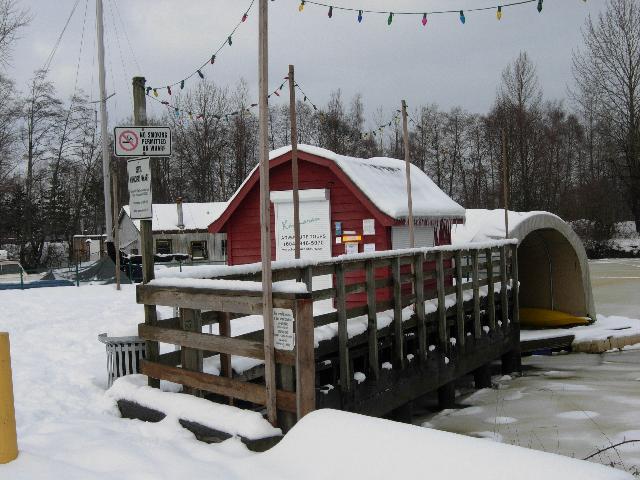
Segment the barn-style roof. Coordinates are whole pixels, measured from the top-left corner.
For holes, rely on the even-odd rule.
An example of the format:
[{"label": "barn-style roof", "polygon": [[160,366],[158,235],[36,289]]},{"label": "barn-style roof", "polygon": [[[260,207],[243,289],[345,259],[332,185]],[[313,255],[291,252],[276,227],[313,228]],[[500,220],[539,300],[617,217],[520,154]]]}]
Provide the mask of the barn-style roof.
[{"label": "barn-style roof", "polygon": [[[207,231],[209,225],[213,222],[220,216],[227,206],[227,202],[209,202],[207,203],[182,203],[184,228],[178,228],[178,216],[176,203],[166,204],[153,204],[153,211],[152,228],[154,232],[169,232],[174,231],[178,232],[189,231]],[[121,208],[127,216],[130,216],[129,204]],[[140,229],[140,220],[132,220],[136,228]]]},{"label": "barn-style roof", "polygon": [[[405,221],[408,216],[405,165],[403,160],[384,157],[377,157],[365,159],[340,155],[323,148],[302,144],[298,146],[299,159],[324,164],[346,183],[367,204],[387,219],[383,224],[390,224]],[[444,220],[459,222],[465,218],[465,209],[458,204],[447,195],[418,167],[411,165],[411,173],[413,212],[415,222],[437,222]],[[258,167],[256,166],[231,198],[227,209],[210,227],[210,231],[220,231],[230,216],[250,189],[258,180]],[[270,169],[290,159],[291,145],[270,152]]]}]

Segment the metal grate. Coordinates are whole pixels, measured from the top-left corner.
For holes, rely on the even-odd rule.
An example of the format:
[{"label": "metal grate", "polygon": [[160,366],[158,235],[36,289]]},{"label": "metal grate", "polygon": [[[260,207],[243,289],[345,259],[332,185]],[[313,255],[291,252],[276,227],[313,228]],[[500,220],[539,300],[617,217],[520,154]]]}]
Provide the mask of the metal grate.
[{"label": "metal grate", "polygon": [[108,337],[106,333],[103,333],[98,336],[98,340],[105,344],[107,356],[107,372],[108,372],[107,385],[108,389],[112,385],[115,379],[126,375],[139,373],[139,365],[146,355],[145,341],[139,337],[135,336],[123,337]]}]

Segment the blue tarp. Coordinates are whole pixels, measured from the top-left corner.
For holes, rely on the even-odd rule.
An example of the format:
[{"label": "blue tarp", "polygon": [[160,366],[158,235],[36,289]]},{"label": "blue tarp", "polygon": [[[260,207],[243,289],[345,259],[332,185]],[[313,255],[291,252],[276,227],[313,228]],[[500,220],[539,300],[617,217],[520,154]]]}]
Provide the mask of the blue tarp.
[{"label": "blue tarp", "polygon": [[76,285],[72,281],[66,280],[37,280],[39,281],[25,282],[22,286],[20,282],[14,283],[0,283],[0,290],[23,289],[42,288],[51,287],[72,286]]}]

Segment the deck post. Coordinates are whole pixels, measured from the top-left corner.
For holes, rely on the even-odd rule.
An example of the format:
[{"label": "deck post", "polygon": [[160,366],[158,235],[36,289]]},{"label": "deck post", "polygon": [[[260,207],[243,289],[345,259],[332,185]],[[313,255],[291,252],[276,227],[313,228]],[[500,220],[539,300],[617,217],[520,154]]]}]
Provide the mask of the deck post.
[{"label": "deck post", "polygon": [[403,369],[405,365],[404,350],[404,340],[402,320],[402,297],[400,257],[395,257],[392,262],[393,295],[394,313],[394,318],[393,322],[394,326],[394,352],[393,356],[395,367]]},{"label": "deck post", "polygon": [[475,338],[478,339],[482,337],[482,329],[480,315],[479,279],[478,250],[474,249],[471,253],[472,261],[472,274],[473,296],[473,309],[474,331]]},{"label": "deck post", "polygon": [[518,261],[518,251],[517,253],[518,245],[514,243],[511,247],[512,275],[512,299],[513,307],[512,320],[514,324],[519,326],[519,284]]},{"label": "deck post", "polygon": [[507,263],[506,246],[500,246],[500,260],[501,296],[501,309],[502,329],[506,330],[508,326],[508,319],[509,307],[508,302]]},{"label": "deck post", "polygon": [[345,393],[351,389],[351,383],[349,358],[347,322],[346,305],[346,294],[344,272],[344,265],[340,262],[335,266],[336,276],[336,302],[338,318],[338,335],[340,371],[340,384],[342,392]]},{"label": "deck post", "polygon": [[494,288],[492,250],[493,249],[489,248],[485,249],[487,281],[488,294],[487,301],[487,307],[489,319],[489,326],[492,332],[495,330],[495,295]]},{"label": "deck post", "polygon": [[455,404],[455,384],[452,380],[452,382],[447,383],[438,388],[437,392],[438,396],[438,405],[440,409],[452,408]]},{"label": "deck post", "polygon": [[366,277],[367,308],[368,324],[368,353],[369,371],[377,381],[379,377],[378,339],[377,320],[376,291],[376,283],[374,261],[368,259],[365,263]]},{"label": "deck post", "polygon": [[414,267],[413,269],[415,273],[414,279],[415,285],[414,289],[416,298],[415,303],[415,308],[417,319],[417,326],[418,342],[420,361],[423,362],[427,359],[426,332],[426,323],[424,289],[424,258],[423,254],[418,254],[414,256]]},{"label": "deck post", "polygon": [[463,286],[462,267],[462,256],[460,251],[455,252],[455,270],[456,292],[456,314],[457,344],[462,353],[464,350],[466,339],[465,325],[464,306]]},{"label": "deck post", "polygon": [[477,389],[490,388],[491,386],[491,368],[489,363],[483,365],[477,369],[473,372],[475,388]]},{"label": "deck post", "polygon": [[316,406],[315,391],[315,362],[314,333],[313,300],[310,298],[306,299],[297,299],[295,308],[296,346],[296,396],[297,418],[299,420],[305,415],[314,410]]},{"label": "deck post", "polygon": [[[226,312],[219,312],[219,336],[231,337],[230,313]],[[220,373],[222,377],[232,378],[233,374],[231,360],[231,355],[220,353],[220,362],[221,366]],[[233,397],[229,397],[229,404],[233,406]]]},{"label": "deck post", "polygon": [[[191,332],[202,333],[202,326],[201,311],[187,308],[180,308],[180,326],[183,331]],[[203,351],[185,347],[181,347],[181,364],[183,369],[201,373],[203,369]],[[184,387],[185,392],[199,396],[200,392],[194,389],[188,387]]]},{"label": "deck post", "polygon": [[443,254],[441,250],[436,253],[437,294],[438,298],[438,333],[442,351],[443,354],[449,350],[448,343],[448,337],[446,317],[445,287],[444,282],[444,271]]}]

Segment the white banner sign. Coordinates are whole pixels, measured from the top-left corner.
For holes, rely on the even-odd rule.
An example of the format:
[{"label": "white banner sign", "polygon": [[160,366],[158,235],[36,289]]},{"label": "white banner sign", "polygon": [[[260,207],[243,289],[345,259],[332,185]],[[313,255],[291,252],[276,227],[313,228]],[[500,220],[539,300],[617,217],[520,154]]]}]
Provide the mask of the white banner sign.
[{"label": "white banner sign", "polygon": [[274,347],[275,349],[291,351],[295,348],[294,321],[293,311],[291,309],[273,308]]},{"label": "white banner sign", "polygon": [[123,157],[157,156],[164,157],[171,155],[171,131],[169,127],[150,127],[127,126],[123,127],[115,127],[114,132],[114,152],[116,156]]},{"label": "white banner sign", "polygon": [[151,175],[149,161],[151,160],[147,157],[140,159],[131,159],[127,161],[128,181],[130,216],[131,219],[152,219],[152,198]]}]

